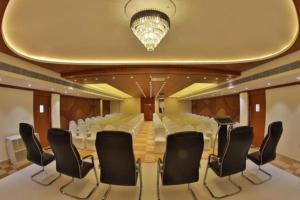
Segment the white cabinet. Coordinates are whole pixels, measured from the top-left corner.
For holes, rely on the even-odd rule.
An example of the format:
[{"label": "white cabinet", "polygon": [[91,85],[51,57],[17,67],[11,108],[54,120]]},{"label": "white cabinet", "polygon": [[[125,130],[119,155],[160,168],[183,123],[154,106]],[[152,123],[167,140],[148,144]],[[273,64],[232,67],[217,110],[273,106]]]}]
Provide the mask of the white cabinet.
[{"label": "white cabinet", "polygon": [[19,162],[26,160],[27,152],[27,151],[24,144],[22,139],[20,135],[19,134],[15,134],[17,135],[14,135],[6,137],[6,145],[9,159],[12,164],[16,164]]}]

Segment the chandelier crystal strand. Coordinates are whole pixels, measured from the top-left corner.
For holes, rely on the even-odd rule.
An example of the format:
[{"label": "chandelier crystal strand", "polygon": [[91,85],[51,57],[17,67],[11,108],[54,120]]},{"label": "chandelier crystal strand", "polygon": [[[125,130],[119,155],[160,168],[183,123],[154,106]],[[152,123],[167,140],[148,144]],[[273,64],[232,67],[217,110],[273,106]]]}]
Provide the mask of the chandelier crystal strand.
[{"label": "chandelier crystal strand", "polygon": [[170,22],[169,17],[165,14],[159,11],[153,10],[145,10],[137,13],[132,17],[130,26],[133,32],[146,48],[149,51],[153,51],[165,36],[168,32],[170,28]]}]

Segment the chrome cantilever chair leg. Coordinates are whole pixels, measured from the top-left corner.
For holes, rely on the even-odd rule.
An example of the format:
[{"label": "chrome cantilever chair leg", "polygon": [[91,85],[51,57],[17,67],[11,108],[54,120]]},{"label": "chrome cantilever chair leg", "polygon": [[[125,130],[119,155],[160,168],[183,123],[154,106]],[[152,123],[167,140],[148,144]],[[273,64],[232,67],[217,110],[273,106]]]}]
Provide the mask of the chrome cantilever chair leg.
[{"label": "chrome cantilever chair leg", "polygon": [[44,172],[45,172],[44,166],[41,170],[31,176],[31,180],[34,182],[44,186],[48,186],[55,182],[57,179],[61,177],[61,174],[60,174],[53,179],[46,183],[41,182],[35,179],[35,177]]},{"label": "chrome cantilever chair leg", "polygon": [[191,193],[193,197],[194,200],[197,200],[197,198],[195,194],[190,185],[189,183],[188,185],[188,189]]},{"label": "chrome cantilever chair leg", "polygon": [[[141,163],[142,162],[138,161],[138,169],[137,169],[138,171],[140,183],[139,196],[139,200],[143,199],[142,198],[142,191],[143,187],[142,178],[142,172]],[[110,184],[104,195],[102,198],[102,200],[106,200],[106,199],[108,196],[111,190],[111,186],[112,187]]]},{"label": "chrome cantilever chair leg", "polygon": [[102,200],[106,200],[107,197],[111,190],[111,186],[110,184],[104,195],[102,198]]},{"label": "chrome cantilever chair leg", "polygon": [[242,172],[242,177],[246,178],[248,181],[255,185],[259,185],[264,183],[272,179],[272,175],[261,168],[261,166],[259,166],[258,171],[262,172],[263,173],[268,176],[268,178],[260,182],[256,182],[249,177],[244,174],[244,172]]},{"label": "chrome cantilever chair leg", "polygon": [[160,200],[160,188],[159,187],[160,183],[159,179],[160,179],[161,168],[160,163],[161,165],[160,159],[157,163],[157,196],[158,200]]},{"label": "chrome cantilever chair leg", "polygon": [[142,198],[143,183],[142,180],[142,172],[141,163],[140,160],[138,164],[139,166],[139,173],[140,185],[139,196],[139,200],[143,199]]},{"label": "chrome cantilever chair leg", "polygon": [[71,194],[65,192],[64,189],[72,183],[74,182],[74,178],[72,176],[72,180],[67,183],[61,187],[59,188],[61,189],[59,189],[61,193],[67,196],[77,199],[88,199],[94,192],[98,186],[99,184],[99,182],[95,167],[94,166],[94,171],[96,179],[96,183],[97,182],[95,186],[92,189],[85,197],[81,197]]},{"label": "chrome cantilever chair leg", "polygon": [[242,190],[241,186],[240,186],[234,182],[232,181],[231,176],[228,176],[229,180],[230,184],[231,182],[233,186],[234,185],[238,190],[235,192],[228,194],[227,194],[220,196],[216,196],[208,186],[206,182],[207,175],[208,173],[208,169],[209,167],[207,166],[204,179],[203,183],[205,187],[213,198],[219,199],[224,198],[235,195],[241,192]]}]

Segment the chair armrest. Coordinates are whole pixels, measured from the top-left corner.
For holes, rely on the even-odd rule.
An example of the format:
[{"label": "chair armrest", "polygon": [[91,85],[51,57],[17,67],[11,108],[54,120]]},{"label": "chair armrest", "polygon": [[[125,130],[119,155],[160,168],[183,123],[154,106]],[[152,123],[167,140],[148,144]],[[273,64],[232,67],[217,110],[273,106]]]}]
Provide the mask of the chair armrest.
[{"label": "chair armrest", "polygon": [[49,146],[45,147],[44,146],[43,150],[51,150],[51,147]]},{"label": "chair armrest", "polygon": [[217,159],[219,161],[220,158],[216,155],[214,154],[210,154],[208,158],[208,161],[210,161],[212,157]]},{"label": "chair armrest", "polygon": [[81,159],[84,160],[90,158],[91,158],[93,165],[94,163],[94,159],[93,155],[89,155],[85,156]]},{"label": "chair armrest", "polygon": [[136,170],[139,172],[141,172],[141,160],[139,157],[136,162]]},{"label": "chair armrest", "polygon": [[158,171],[161,172],[163,171],[163,162],[161,158],[159,158],[157,163]]}]

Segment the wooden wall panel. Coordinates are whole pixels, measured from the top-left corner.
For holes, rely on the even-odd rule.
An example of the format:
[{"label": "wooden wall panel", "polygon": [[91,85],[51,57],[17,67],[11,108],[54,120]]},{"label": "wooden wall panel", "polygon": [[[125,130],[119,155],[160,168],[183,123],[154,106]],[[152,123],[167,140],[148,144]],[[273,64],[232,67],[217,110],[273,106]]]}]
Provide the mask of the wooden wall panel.
[{"label": "wooden wall panel", "polygon": [[153,98],[141,98],[141,113],[145,114],[144,115],[144,120],[147,121],[152,121],[153,119],[153,114],[155,111],[155,99]]},{"label": "wooden wall panel", "polygon": [[96,116],[100,115],[100,100],[98,99],[81,98],[77,97],[61,95],[61,100],[60,98],[61,104],[61,113],[60,111],[61,119],[61,127],[64,129],[68,129],[68,127],[69,121],[73,120],[84,119],[88,117]]},{"label": "wooden wall panel", "polygon": [[236,95],[231,95],[213,98],[194,100],[192,102],[192,113],[211,117],[216,116],[229,116],[235,121],[239,121],[240,109],[239,96],[238,94]]},{"label": "wooden wall panel", "polygon": [[110,114],[110,101],[106,100],[103,100],[102,105],[103,105],[102,110],[103,108],[103,113],[102,111],[103,115],[104,116],[108,114]]}]

